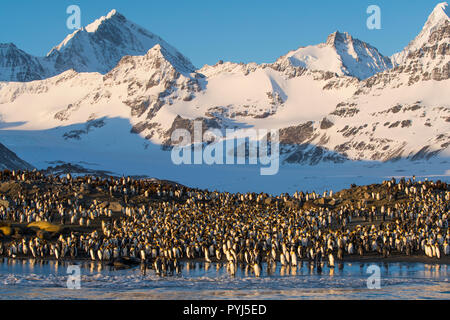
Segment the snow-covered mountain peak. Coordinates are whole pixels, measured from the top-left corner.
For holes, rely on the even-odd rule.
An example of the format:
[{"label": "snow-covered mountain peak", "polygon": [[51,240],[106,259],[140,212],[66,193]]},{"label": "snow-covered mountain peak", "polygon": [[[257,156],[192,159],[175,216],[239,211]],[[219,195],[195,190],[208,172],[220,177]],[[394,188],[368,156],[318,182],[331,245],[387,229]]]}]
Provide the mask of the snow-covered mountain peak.
[{"label": "snow-covered mountain peak", "polygon": [[104,23],[123,23],[127,21],[127,19],[121,14],[114,9],[113,9],[105,16],[103,16],[93,22],[85,27],[85,31],[92,33],[97,31],[100,26]]},{"label": "snow-covered mountain peak", "polygon": [[49,78],[71,69],[77,72],[95,72],[106,74],[112,70],[124,56],[145,56],[150,49],[158,45],[165,58],[169,60],[181,73],[191,73],[196,69],[191,62],[175,48],[156,35],[146,30],[140,26],[128,20],[116,10],[112,10],[106,15],[96,20],[90,24],[71,33],[58,45],[53,48],[45,57],[35,57],[19,49],[13,44],[0,44],[0,81],[15,81],[24,82]]},{"label": "snow-covered mountain peak", "polygon": [[72,33],[66,36],[66,38],[58,45],[53,48],[47,55],[48,56],[52,55],[57,51],[61,50],[73,39],[78,36],[82,36],[81,33],[85,32],[90,33],[94,33],[98,31],[102,26],[109,24],[122,24],[127,22],[127,20],[124,16],[119,13],[114,9],[105,16],[103,16],[97,19],[93,22],[86,26],[76,30]]},{"label": "snow-covered mountain peak", "polygon": [[41,74],[45,72],[38,59],[17,48],[13,43],[0,44],[0,81],[16,81],[20,82],[37,80],[41,79]]},{"label": "snow-covered mountain peak", "polygon": [[148,31],[136,24],[128,20],[116,10],[112,10],[107,15],[100,18],[85,27],[79,29],[68,35],[61,43],[56,46],[44,57],[35,57],[19,49],[13,44],[0,44],[0,81],[12,81],[25,82],[53,77],[71,69],[77,72],[97,72],[103,74],[110,72],[124,56],[145,56],[149,50],[157,45],[156,49],[161,51],[164,57],[170,61],[181,73],[191,73],[196,69],[190,61],[175,48],[158,36]]},{"label": "snow-covered mountain peak", "polygon": [[424,26],[418,36],[408,44],[408,46],[402,51],[393,55],[392,58],[393,63],[397,65],[404,63],[409,54],[429,44],[431,35],[437,30],[444,27],[450,23],[450,17],[449,19],[450,10],[447,2],[442,2],[437,5],[432,12],[428,18]]},{"label": "snow-covered mountain peak", "polygon": [[7,54],[8,55],[20,54],[18,53],[22,51],[16,47],[13,43],[0,43],[0,56],[2,59],[2,61],[0,61],[0,65],[4,63],[3,60]]},{"label": "snow-covered mountain peak", "polygon": [[18,48],[12,43],[0,43],[0,49],[5,49],[14,48]]},{"label": "snow-covered mountain peak", "polygon": [[159,44],[157,44],[147,52],[146,57],[153,57],[158,56],[156,57],[162,58],[166,60],[179,72],[183,74],[187,74],[194,73],[196,69],[192,64],[188,63],[185,58],[178,53],[168,49],[163,46]]},{"label": "snow-covered mountain peak", "polygon": [[326,42],[327,45],[334,46],[338,43],[349,42],[353,40],[352,36],[346,32],[342,33],[338,31],[335,31],[335,32],[329,35]]},{"label": "snow-covered mountain peak", "polygon": [[437,5],[434,9],[427,22],[427,23],[434,24],[438,24],[443,22],[444,21],[449,21],[450,14],[450,10],[448,7],[448,3],[446,2],[442,2]]},{"label": "snow-covered mountain peak", "polygon": [[181,74],[188,75],[195,72],[195,68],[191,65],[186,63],[184,59],[178,55],[174,54],[173,51],[167,49],[160,44],[157,44],[150,49],[149,49],[145,55],[139,56],[124,56],[119,62],[115,68],[110,71],[115,73],[117,69],[122,69],[126,66],[132,65],[134,70],[138,66],[139,71],[145,73],[151,70],[164,69],[166,66]]},{"label": "snow-covered mountain peak", "polygon": [[56,74],[71,68],[79,72],[99,72],[105,74],[115,67],[122,57],[129,55],[138,56],[147,54],[148,50],[158,44],[178,60],[189,69],[195,69],[191,62],[173,47],[156,35],[150,32],[128,20],[114,9],[106,15],[100,18],[87,26],[76,31],[70,35],[59,45],[54,48],[47,58],[55,64]]},{"label": "snow-covered mountain peak", "polygon": [[110,18],[115,15],[119,13],[117,11],[116,9],[112,9],[107,15],[107,18]]},{"label": "snow-covered mountain peak", "polygon": [[328,36],[326,42],[318,45],[303,47],[290,52],[286,55],[280,58],[277,62],[283,64],[288,63],[295,67],[302,67],[307,69],[333,72],[341,76],[345,75],[355,77],[361,80],[367,79],[377,73],[391,68],[392,66],[390,59],[380,54],[376,48],[364,42],[354,38],[346,32],[344,33],[337,31]]}]

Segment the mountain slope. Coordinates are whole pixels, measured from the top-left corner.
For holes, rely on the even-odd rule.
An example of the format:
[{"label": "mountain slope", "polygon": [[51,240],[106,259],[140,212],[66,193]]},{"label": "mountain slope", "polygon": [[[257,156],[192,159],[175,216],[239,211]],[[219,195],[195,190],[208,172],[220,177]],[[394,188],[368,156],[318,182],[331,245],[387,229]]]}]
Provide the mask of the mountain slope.
[{"label": "mountain slope", "polygon": [[437,5],[432,12],[426,22],[424,26],[419,34],[415,39],[410,42],[406,48],[400,52],[393,55],[392,60],[395,65],[399,65],[403,64],[410,54],[412,54],[423,47],[427,47],[433,39],[432,35],[437,32],[440,30],[438,29],[447,28],[450,21],[450,10],[447,2],[442,2]]},{"label": "mountain slope", "polygon": [[347,159],[385,161],[406,158],[413,160],[427,159],[439,155],[447,158],[450,154],[450,135],[448,130],[450,121],[450,52],[450,25],[448,17],[447,3],[436,6],[419,35],[405,50],[400,64],[393,68],[380,72],[358,84],[354,94],[351,98],[337,104],[336,109],[328,114],[320,123],[316,122],[310,125],[308,139],[297,141],[297,145],[286,149],[286,162],[294,162],[302,159],[310,164],[312,160],[302,155],[316,153],[314,161],[326,158],[331,150]]},{"label": "mountain slope", "polygon": [[49,78],[72,69],[78,72],[96,72],[105,74],[115,67],[122,58],[129,55],[136,56],[143,55],[156,45],[160,45],[183,66],[187,72],[193,72],[195,68],[190,61],[172,46],[156,35],[129,21],[114,9],[105,16],[98,19],[84,28],[77,30],[68,36],[57,46],[50,51],[46,57],[34,57],[18,49],[12,44],[0,45],[0,81],[15,81],[24,82]]},{"label": "mountain slope", "polygon": [[[225,129],[279,129],[281,138],[281,160],[286,164],[320,165],[321,162],[386,161],[404,158],[415,161],[450,156],[448,126],[450,120],[449,39],[448,22],[444,21],[439,28],[435,28],[421,48],[408,55],[402,64],[391,69],[386,59],[370,46],[345,34],[337,33],[330,36],[326,44],[298,49],[270,64],[242,64],[223,62],[197,70],[181,55],[166,45],[157,43],[142,55],[122,57],[111,70],[104,74],[96,72],[80,73],[74,70],[69,70],[47,79],[26,83],[8,82],[0,83],[0,117],[7,126],[2,133],[6,143],[17,146],[20,153],[27,151],[31,158],[40,157],[40,165],[64,159],[76,159],[87,162],[95,154],[101,167],[114,163],[121,170],[136,170],[147,165],[149,171],[155,162],[164,159],[170,162],[170,153],[161,151],[173,143],[170,138],[175,129],[183,128],[192,132],[194,120],[201,121],[205,129],[218,129],[225,134]],[[114,13],[87,27],[87,31],[77,31],[49,56],[79,52],[75,45],[92,49],[90,38],[118,14]],[[122,29],[121,24],[128,25],[128,21],[118,17],[113,26]],[[96,56],[94,60],[86,60],[85,67],[100,63]],[[373,71],[377,73],[363,81],[357,78],[358,73],[362,79]],[[43,161],[42,149],[49,157]],[[121,166],[117,165],[117,156],[122,160]],[[104,43],[100,38],[93,43]]]},{"label": "mountain slope", "polygon": [[313,70],[318,70],[334,72],[339,75],[346,75],[355,77],[359,79],[366,79],[377,73],[388,69],[392,67],[390,59],[381,55],[376,48],[364,42],[354,38],[347,33],[341,33],[337,31],[329,36],[326,43],[313,46],[303,47],[290,52],[279,59],[278,63],[285,64],[290,64],[295,67],[301,67]]},{"label": "mountain slope", "polygon": [[6,170],[4,169],[15,170],[32,170],[34,167],[21,159],[13,152],[0,143],[0,170]]},{"label": "mountain slope", "polygon": [[10,44],[0,44],[0,81],[12,81],[25,82],[42,79],[42,76],[47,73],[42,66],[40,59],[34,57],[19,49],[14,44],[8,43]]},{"label": "mountain slope", "polygon": [[191,71],[196,70],[190,61],[169,44],[159,37],[126,19],[126,18],[114,9],[105,16],[98,19],[86,27],[76,31],[64,39],[64,41],[50,51],[45,60],[50,64],[54,66],[56,74],[72,69],[78,72],[98,72],[104,74],[108,72],[117,65],[121,58],[127,55],[136,56],[146,54],[148,50],[158,44],[179,60],[185,66]]}]

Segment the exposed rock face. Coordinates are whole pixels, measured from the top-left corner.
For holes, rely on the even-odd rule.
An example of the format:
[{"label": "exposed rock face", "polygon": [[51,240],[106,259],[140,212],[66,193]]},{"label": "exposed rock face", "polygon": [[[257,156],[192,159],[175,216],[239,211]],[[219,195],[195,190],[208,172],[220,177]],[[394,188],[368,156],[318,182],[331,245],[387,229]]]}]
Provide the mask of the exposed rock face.
[{"label": "exposed rock face", "polygon": [[320,129],[321,129],[325,130],[330,128],[334,125],[333,122],[332,122],[325,117],[325,119],[324,117],[320,124]]},{"label": "exposed rock face", "polygon": [[298,164],[309,165],[316,165],[323,162],[341,163],[349,159],[344,156],[344,155],[334,152],[322,147],[306,144],[295,146],[288,152],[282,152],[282,155],[284,155],[284,163]]},{"label": "exposed rock face", "polygon": [[179,114],[174,120],[170,129],[166,131],[164,135],[166,139],[164,145],[169,146],[174,145],[179,142],[171,140],[172,134],[175,130],[179,129],[183,129],[188,131],[192,139],[191,143],[198,142],[202,141],[194,141],[195,138],[194,129],[195,131],[194,122],[198,122],[201,126],[202,132],[201,130],[202,139],[205,132],[211,129],[220,129],[221,125],[215,119],[199,118],[194,119],[194,120],[182,118]]},{"label": "exposed rock face", "polygon": [[350,118],[353,117],[359,113],[360,111],[359,109],[355,107],[357,105],[354,103],[350,103],[352,104],[346,103],[340,103],[339,105],[338,103],[336,110],[331,113],[331,115],[334,115],[340,117],[346,117]]},{"label": "exposed rock face", "polygon": [[68,174],[87,175],[85,174],[107,177],[112,175],[112,172],[101,170],[96,170],[85,168],[78,164],[65,163],[61,163],[55,166],[49,167],[41,172],[50,175],[66,175]]},{"label": "exposed rock face", "polygon": [[12,81],[25,82],[42,79],[46,72],[38,59],[17,48],[14,44],[11,43],[7,44],[0,44],[0,81]]},{"label": "exposed rock face", "polygon": [[313,126],[313,122],[311,121],[304,124],[299,125],[295,127],[291,127],[280,130],[280,143],[285,144],[301,144],[309,140],[312,136],[314,131]]},{"label": "exposed rock face", "polygon": [[80,140],[82,135],[86,135],[92,130],[95,128],[100,128],[104,126],[105,124],[104,120],[100,119],[101,120],[91,120],[87,121],[85,125],[85,129],[81,130],[74,130],[64,133],[63,137],[67,140],[71,139]]}]

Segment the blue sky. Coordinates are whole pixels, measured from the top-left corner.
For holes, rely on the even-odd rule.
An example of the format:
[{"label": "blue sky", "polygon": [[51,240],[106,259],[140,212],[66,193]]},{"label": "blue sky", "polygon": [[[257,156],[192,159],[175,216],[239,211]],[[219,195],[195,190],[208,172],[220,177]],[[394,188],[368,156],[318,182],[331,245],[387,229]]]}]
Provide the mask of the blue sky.
[{"label": "blue sky", "polygon": [[[426,0],[346,0],[342,1],[322,0],[318,1],[304,0],[280,0],[274,1],[258,0],[174,0],[170,1],[140,0],[125,1],[121,0],[18,0],[10,1],[2,0],[0,4],[0,43],[13,42],[21,49],[31,54],[43,56],[54,46],[61,42],[67,34],[73,32],[66,28],[67,13],[66,8],[70,5],[75,4],[81,7],[83,26],[106,14],[112,9],[116,9],[132,21],[160,36],[177,48],[198,67],[208,64],[214,64],[219,60],[238,62],[272,62],[289,51],[302,46],[324,42],[329,34],[337,30],[346,31],[354,36],[375,46],[385,55],[390,55],[402,49],[418,34],[435,5],[442,1]],[[382,30],[369,30],[366,26],[367,15],[366,8],[373,3],[381,8]]]}]

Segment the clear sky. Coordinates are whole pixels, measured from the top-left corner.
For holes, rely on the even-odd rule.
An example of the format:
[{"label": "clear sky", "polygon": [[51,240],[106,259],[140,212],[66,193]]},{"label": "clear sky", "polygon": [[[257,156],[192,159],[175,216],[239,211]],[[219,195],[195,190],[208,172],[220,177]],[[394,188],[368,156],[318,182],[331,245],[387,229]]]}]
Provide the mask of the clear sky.
[{"label": "clear sky", "polygon": [[[367,42],[378,48],[383,55],[390,55],[403,49],[420,31],[435,5],[443,1],[427,0],[278,0],[174,0],[170,1],[158,0],[1,0],[0,4],[0,43],[13,42],[21,49],[31,54],[43,56],[54,46],[60,43],[71,31],[66,28],[67,15],[66,10],[69,5],[76,4],[81,8],[83,26],[106,14],[112,9],[116,9],[129,19],[163,38],[184,54],[198,67],[208,64],[214,64],[219,60],[238,62],[272,62],[289,51],[299,47],[324,42],[329,34],[337,30],[349,32],[352,36]],[[368,15],[365,11],[369,5],[378,5],[381,9],[381,30],[370,30],[365,26]]]}]

